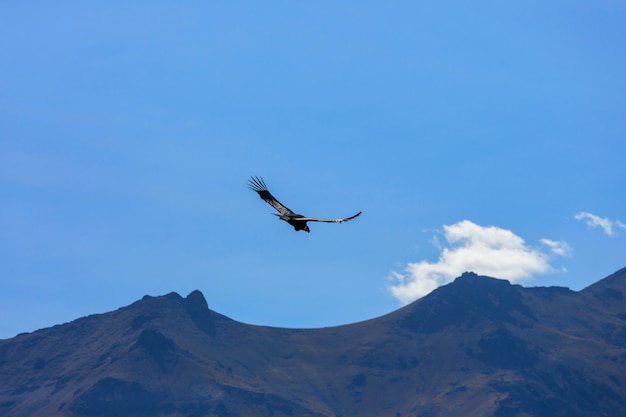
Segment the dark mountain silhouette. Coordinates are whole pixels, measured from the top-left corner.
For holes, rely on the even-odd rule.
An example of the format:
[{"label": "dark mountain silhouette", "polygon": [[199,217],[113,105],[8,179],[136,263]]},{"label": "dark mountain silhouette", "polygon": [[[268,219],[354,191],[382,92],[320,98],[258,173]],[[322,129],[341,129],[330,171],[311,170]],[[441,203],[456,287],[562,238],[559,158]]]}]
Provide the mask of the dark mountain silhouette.
[{"label": "dark mountain silhouette", "polygon": [[345,326],[306,330],[263,327],[239,323],[210,310],[202,294],[196,290],[184,298],[175,293],[157,297],[147,296],[131,305],[109,313],[90,316],[0,342],[0,416],[8,416],[280,416],[416,416],[423,417],[456,416],[533,417],[626,416],[626,268],[579,292],[557,287],[526,288],[501,280],[467,273],[416,302],[383,317]]}]

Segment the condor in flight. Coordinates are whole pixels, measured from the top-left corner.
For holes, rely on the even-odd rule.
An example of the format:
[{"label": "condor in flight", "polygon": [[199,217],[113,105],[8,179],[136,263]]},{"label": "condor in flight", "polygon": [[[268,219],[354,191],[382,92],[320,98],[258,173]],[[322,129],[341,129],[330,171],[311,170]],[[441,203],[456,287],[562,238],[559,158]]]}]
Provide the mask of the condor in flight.
[{"label": "condor in flight", "polygon": [[279,212],[280,214],[271,213],[279,217],[279,219],[285,221],[294,227],[295,231],[303,230],[307,232],[311,232],[306,222],[316,222],[339,223],[346,222],[355,218],[361,214],[361,212],[359,212],[353,216],[341,219],[326,219],[307,217],[295,213],[277,200],[268,190],[262,178],[258,177],[251,177],[248,185],[250,189],[258,193],[260,197]]}]

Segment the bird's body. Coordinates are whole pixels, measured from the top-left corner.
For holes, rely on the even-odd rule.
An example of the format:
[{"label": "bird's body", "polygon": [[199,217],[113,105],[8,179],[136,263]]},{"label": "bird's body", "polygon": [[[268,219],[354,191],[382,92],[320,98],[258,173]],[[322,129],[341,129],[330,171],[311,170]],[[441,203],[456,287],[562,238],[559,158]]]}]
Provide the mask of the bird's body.
[{"label": "bird's body", "polygon": [[259,194],[260,198],[276,209],[281,214],[274,214],[282,220],[293,226],[296,231],[303,230],[307,232],[311,232],[306,222],[344,223],[357,217],[362,213],[359,212],[353,216],[341,219],[327,219],[308,217],[295,213],[277,200],[269,191],[262,178],[258,177],[252,177],[249,181],[249,188]]}]

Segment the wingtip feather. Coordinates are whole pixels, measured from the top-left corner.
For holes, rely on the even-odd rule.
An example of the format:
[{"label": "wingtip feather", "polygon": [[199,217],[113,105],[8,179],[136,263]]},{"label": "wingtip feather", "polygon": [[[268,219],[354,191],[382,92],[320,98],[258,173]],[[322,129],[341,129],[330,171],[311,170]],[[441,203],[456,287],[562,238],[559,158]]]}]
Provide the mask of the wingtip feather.
[{"label": "wingtip feather", "polygon": [[262,177],[255,176],[251,176],[248,182],[248,188],[256,192],[267,191],[267,187],[262,178]]}]

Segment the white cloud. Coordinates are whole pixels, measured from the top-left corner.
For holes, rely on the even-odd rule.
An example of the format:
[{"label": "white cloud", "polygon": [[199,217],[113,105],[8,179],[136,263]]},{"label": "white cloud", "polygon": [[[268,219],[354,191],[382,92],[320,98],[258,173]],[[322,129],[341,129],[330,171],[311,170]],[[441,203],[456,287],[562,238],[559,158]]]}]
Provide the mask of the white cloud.
[{"label": "white cloud", "polygon": [[584,220],[587,225],[592,228],[598,227],[602,228],[605,234],[609,236],[613,236],[615,234],[614,227],[622,228],[626,230],[626,224],[625,224],[618,220],[612,220],[608,218],[603,218],[588,212],[580,212],[574,216],[576,220]]},{"label": "white cloud", "polygon": [[442,226],[448,246],[442,245],[439,259],[435,262],[422,261],[408,264],[402,273],[393,271],[389,279],[390,283],[388,287],[393,296],[405,304],[427,294],[439,286],[447,283],[464,272],[469,271],[517,282],[529,279],[536,275],[555,271],[549,263],[550,254],[564,256],[570,253],[571,249],[567,243],[544,239],[540,240],[549,250],[547,254],[540,248],[529,247],[521,237],[508,230],[493,226],[483,227],[468,220],[464,220],[455,224]]},{"label": "white cloud", "polygon": [[553,254],[560,256],[567,256],[571,255],[572,250],[570,246],[566,242],[560,241],[554,241],[546,238],[540,240],[542,244],[548,246]]}]

